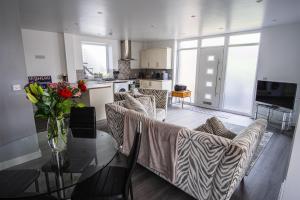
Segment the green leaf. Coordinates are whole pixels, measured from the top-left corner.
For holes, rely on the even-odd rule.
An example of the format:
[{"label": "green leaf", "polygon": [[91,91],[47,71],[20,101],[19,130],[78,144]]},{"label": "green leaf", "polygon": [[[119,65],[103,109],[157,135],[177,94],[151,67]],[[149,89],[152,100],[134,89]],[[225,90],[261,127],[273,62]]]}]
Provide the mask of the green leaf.
[{"label": "green leaf", "polygon": [[80,102],[76,104],[75,107],[82,108],[82,107],[86,107],[87,106],[83,103]]}]

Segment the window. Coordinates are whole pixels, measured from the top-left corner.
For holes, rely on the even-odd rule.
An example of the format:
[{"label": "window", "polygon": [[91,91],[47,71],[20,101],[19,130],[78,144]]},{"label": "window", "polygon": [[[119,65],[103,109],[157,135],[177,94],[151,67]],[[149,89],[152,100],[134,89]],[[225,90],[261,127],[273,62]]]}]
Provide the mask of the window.
[{"label": "window", "polygon": [[215,38],[210,38],[202,39],[201,42],[201,47],[211,47],[220,46],[224,46],[225,41],[225,37],[213,37]]},{"label": "window", "polygon": [[251,114],[252,110],[256,73],[258,54],[258,45],[250,45],[248,46],[237,46],[229,47],[228,51],[227,66],[225,79],[224,100],[224,109],[238,112],[247,114]]},{"label": "window", "polygon": [[179,62],[178,71],[178,82],[187,86],[187,89],[191,91],[192,92],[191,101],[194,102],[195,88],[196,78],[197,58],[197,49],[189,49],[185,50],[179,50],[178,55]]},{"label": "window", "polygon": [[229,37],[229,45],[248,44],[252,44],[259,43],[260,41],[260,33],[252,33],[250,34],[234,35]]},{"label": "window", "polygon": [[186,41],[182,41],[179,43],[179,47],[180,49],[187,48],[197,48],[198,46],[198,40],[188,40]]},{"label": "window", "polygon": [[108,73],[108,55],[107,46],[103,44],[83,43],[81,44],[82,50],[83,65],[85,69],[86,70],[91,74],[89,75],[97,74],[102,73],[100,74],[104,74]]}]

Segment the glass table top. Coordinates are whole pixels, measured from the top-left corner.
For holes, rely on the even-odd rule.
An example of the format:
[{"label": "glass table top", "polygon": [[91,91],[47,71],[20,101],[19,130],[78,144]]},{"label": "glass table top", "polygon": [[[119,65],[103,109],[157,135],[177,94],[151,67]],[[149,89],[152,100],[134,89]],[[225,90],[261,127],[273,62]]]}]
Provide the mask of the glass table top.
[{"label": "glass table top", "polygon": [[[110,163],[118,151],[118,146],[116,140],[109,134],[105,132],[97,130],[96,137],[92,138],[74,137],[69,130],[66,149],[61,152],[51,152],[49,145],[42,147],[47,150],[42,151],[42,156],[37,159],[29,161],[30,165],[26,163],[9,170],[15,170],[34,169],[39,171],[38,185],[39,193],[34,193],[18,194],[18,198],[21,195],[28,196],[48,194],[54,194],[61,199],[65,198],[68,189],[87,179]],[[1,191],[0,187],[0,199],[5,195],[5,191]],[[0,174],[5,175],[6,170],[2,170]],[[14,197],[14,195],[10,194],[6,197]],[[18,181],[17,178],[13,181]]]}]

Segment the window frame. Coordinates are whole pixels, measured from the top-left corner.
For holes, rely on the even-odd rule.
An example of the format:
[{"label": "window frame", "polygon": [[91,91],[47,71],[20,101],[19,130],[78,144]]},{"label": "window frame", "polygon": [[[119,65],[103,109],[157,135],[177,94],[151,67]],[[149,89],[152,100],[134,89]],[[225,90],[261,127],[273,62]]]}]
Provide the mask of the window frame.
[{"label": "window frame", "polygon": [[110,61],[109,48],[109,44],[105,43],[92,42],[88,41],[81,41],[80,44],[81,51],[82,65],[83,63],[83,51],[82,46],[83,44],[92,45],[103,46],[105,47],[106,57],[106,72],[105,72],[106,74],[110,72]]}]

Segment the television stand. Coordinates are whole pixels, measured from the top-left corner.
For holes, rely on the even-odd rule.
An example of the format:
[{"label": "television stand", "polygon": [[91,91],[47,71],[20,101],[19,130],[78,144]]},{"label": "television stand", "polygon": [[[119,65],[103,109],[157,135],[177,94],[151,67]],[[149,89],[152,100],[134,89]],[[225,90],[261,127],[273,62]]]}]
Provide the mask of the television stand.
[{"label": "television stand", "polygon": [[[267,121],[269,124],[273,115],[274,111],[280,113],[282,116],[280,120],[275,120],[280,123],[281,123],[281,131],[285,131],[290,129],[292,120],[293,110],[289,109],[282,108],[274,105],[258,104],[256,104],[255,120],[256,118],[257,120],[258,116],[263,116],[263,118],[267,120]],[[266,112],[261,112],[262,109],[263,107]]]}]

